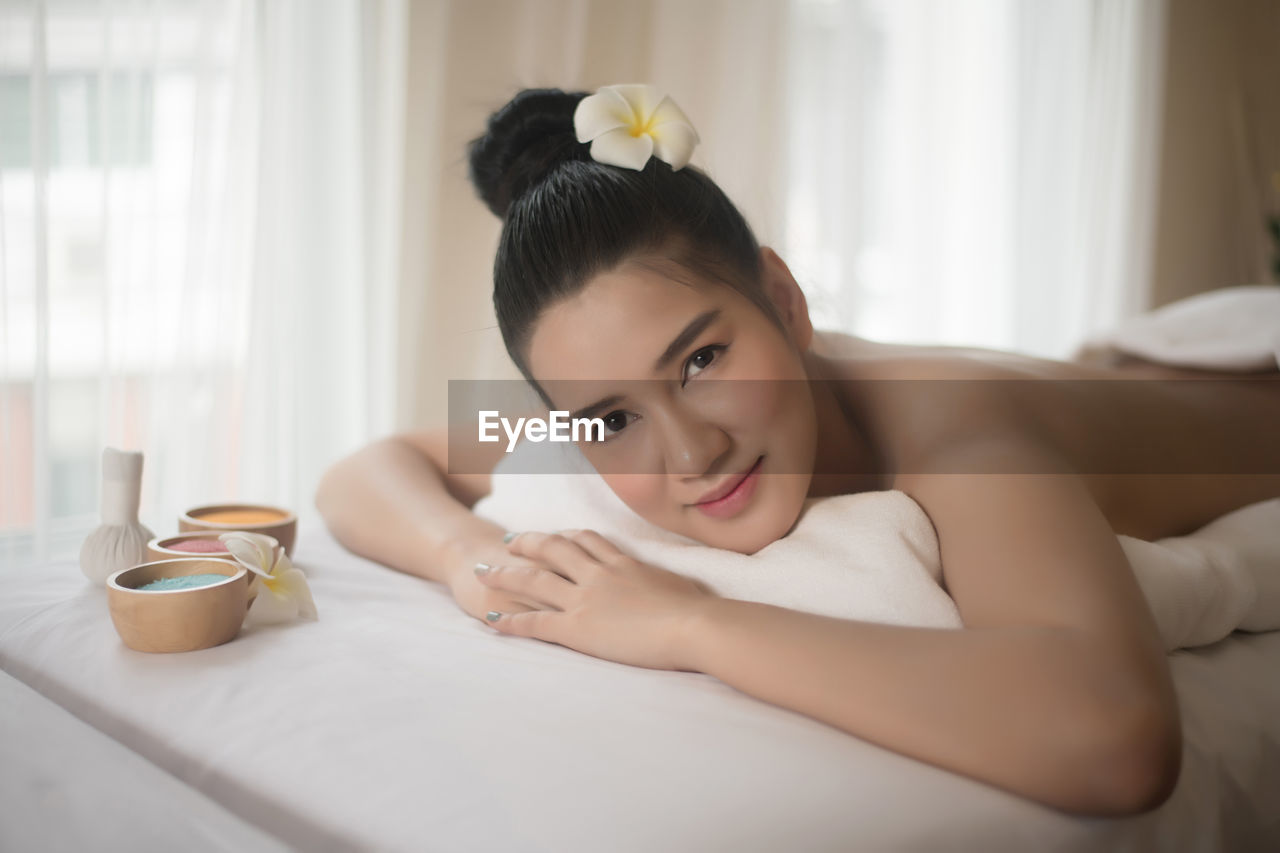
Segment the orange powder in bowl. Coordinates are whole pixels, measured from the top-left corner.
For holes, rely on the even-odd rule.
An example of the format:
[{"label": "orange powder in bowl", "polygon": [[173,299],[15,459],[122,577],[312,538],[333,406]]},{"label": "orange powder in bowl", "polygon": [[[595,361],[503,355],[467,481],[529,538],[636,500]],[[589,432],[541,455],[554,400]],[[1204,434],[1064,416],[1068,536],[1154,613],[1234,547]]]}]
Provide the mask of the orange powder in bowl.
[{"label": "orange powder in bowl", "polygon": [[199,521],[222,524],[261,524],[281,521],[285,516],[279,512],[266,509],[231,509],[213,511],[197,515]]}]

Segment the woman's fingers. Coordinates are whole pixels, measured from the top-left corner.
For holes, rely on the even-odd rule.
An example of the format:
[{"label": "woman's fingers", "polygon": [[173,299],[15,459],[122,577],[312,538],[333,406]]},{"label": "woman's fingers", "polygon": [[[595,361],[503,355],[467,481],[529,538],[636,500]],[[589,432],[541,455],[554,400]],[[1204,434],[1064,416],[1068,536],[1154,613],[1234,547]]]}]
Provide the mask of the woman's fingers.
[{"label": "woman's fingers", "polygon": [[534,610],[525,612],[514,613],[508,612],[501,613],[495,612],[488,615],[495,617],[487,620],[500,633],[533,638],[563,645],[563,639],[558,633],[561,626],[557,620],[563,620],[564,616],[554,611],[545,611]]},{"label": "woman's fingers", "polygon": [[[477,576],[485,586],[543,602],[545,606],[562,612],[572,607],[581,590],[579,584],[587,582],[606,565],[612,565],[628,557],[604,537],[592,530],[565,530],[555,534],[532,531],[510,534],[506,548],[514,557],[538,562],[542,566],[496,565],[477,571]],[[536,608],[526,614],[498,611],[488,614],[490,623],[507,633],[516,633],[548,639],[548,613],[538,617]]]},{"label": "woman's fingers", "polygon": [[607,539],[596,531],[588,529],[581,530],[564,530],[559,533],[579,546],[600,563],[611,564],[620,559],[627,559],[628,556]]},{"label": "woman's fingers", "polygon": [[574,583],[581,583],[589,579],[600,568],[600,561],[581,544],[561,534],[527,531],[519,534],[506,545],[511,553],[554,565],[559,572]]},{"label": "woman's fingers", "polygon": [[452,586],[455,599],[464,612],[473,617],[484,621],[487,612],[495,610],[514,613],[545,608],[547,604],[512,594],[500,589],[489,587],[476,576],[463,583],[456,583]]},{"label": "woman's fingers", "polygon": [[543,568],[527,566],[497,566],[480,563],[474,572],[484,586],[512,593],[523,599],[531,599],[560,610],[566,609],[571,603],[571,598],[577,589],[576,584],[554,572]]}]

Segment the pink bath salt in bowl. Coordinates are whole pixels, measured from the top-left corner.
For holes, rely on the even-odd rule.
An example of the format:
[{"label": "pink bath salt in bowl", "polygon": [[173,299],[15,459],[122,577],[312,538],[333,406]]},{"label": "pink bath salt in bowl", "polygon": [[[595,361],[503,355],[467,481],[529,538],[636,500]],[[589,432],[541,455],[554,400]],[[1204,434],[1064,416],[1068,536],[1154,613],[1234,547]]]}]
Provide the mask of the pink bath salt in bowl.
[{"label": "pink bath salt in bowl", "polygon": [[194,553],[229,553],[225,545],[216,539],[206,538],[192,538],[165,545],[164,547],[170,550]]}]

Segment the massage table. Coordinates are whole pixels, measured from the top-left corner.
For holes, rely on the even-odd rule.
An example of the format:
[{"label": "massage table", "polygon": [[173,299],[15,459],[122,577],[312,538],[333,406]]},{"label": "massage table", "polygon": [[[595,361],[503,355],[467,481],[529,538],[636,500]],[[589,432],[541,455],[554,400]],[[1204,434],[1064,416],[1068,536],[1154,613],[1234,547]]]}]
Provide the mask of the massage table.
[{"label": "massage table", "polygon": [[246,628],[226,645],[180,654],[149,654],[125,648],[111,625],[105,591],[89,583],[73,560],[4,567],[0,615],[0,668],[3,672],[0,850],[99,849],[160,850],[671,851],[892,850],[1195,851],[1280,849],[1280,633],[1234,633],[1216,644],[1170,654],[1185,729],[1183,769],[1176,791],[1161,808],[1132,818],[1076,817],[885,749],[789,710],[750,697],[705,674],[650,670],[606,661],[539,640],[502,635],[459,610],[446,587],[355,557],[304,516],[295,563],[306,571],[320,619]]},{"label": "massage table", "polygon": [[[105,590],[88,582],[74,560],[0,567],[0,850],[507,851],[1157,851],[1161,853],[1280,850],[1280,631],[1216,633],[1221,639],[1168,653],[1183,722],[1184,748],[1179,785],[1161,808],[1121,819],[1074,816],[886,749],[789,710],[760,701],[702,673],[649,670],[602,660],[547,642],[500,634],[458,609],[447,588],[352,555],[304,512],[294,563],[307,573],[319,620],[245,627],[232,642],[195,652],[153,655],[125,648],[110,622]],[[1184,367],[1249,371],[1280,363],[1280,289],[1257,286],[1212,292],[1155,312],[1087,345],[1094,358],[1118,352]]]}]

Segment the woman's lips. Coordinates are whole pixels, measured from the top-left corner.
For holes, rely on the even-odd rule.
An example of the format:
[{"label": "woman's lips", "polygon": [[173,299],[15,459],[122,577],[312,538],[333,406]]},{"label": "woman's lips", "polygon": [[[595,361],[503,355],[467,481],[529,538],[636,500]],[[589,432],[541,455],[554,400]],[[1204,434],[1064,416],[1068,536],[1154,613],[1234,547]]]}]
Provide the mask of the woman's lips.
[{"label": "woman's lips", "polygon": [[763,456],[761,456],[738,484],[727,494],[717,499],[695,504],[696,508],[710,516],[720,518],[731,517],[741,511],[749,501],[758,483]]}]

